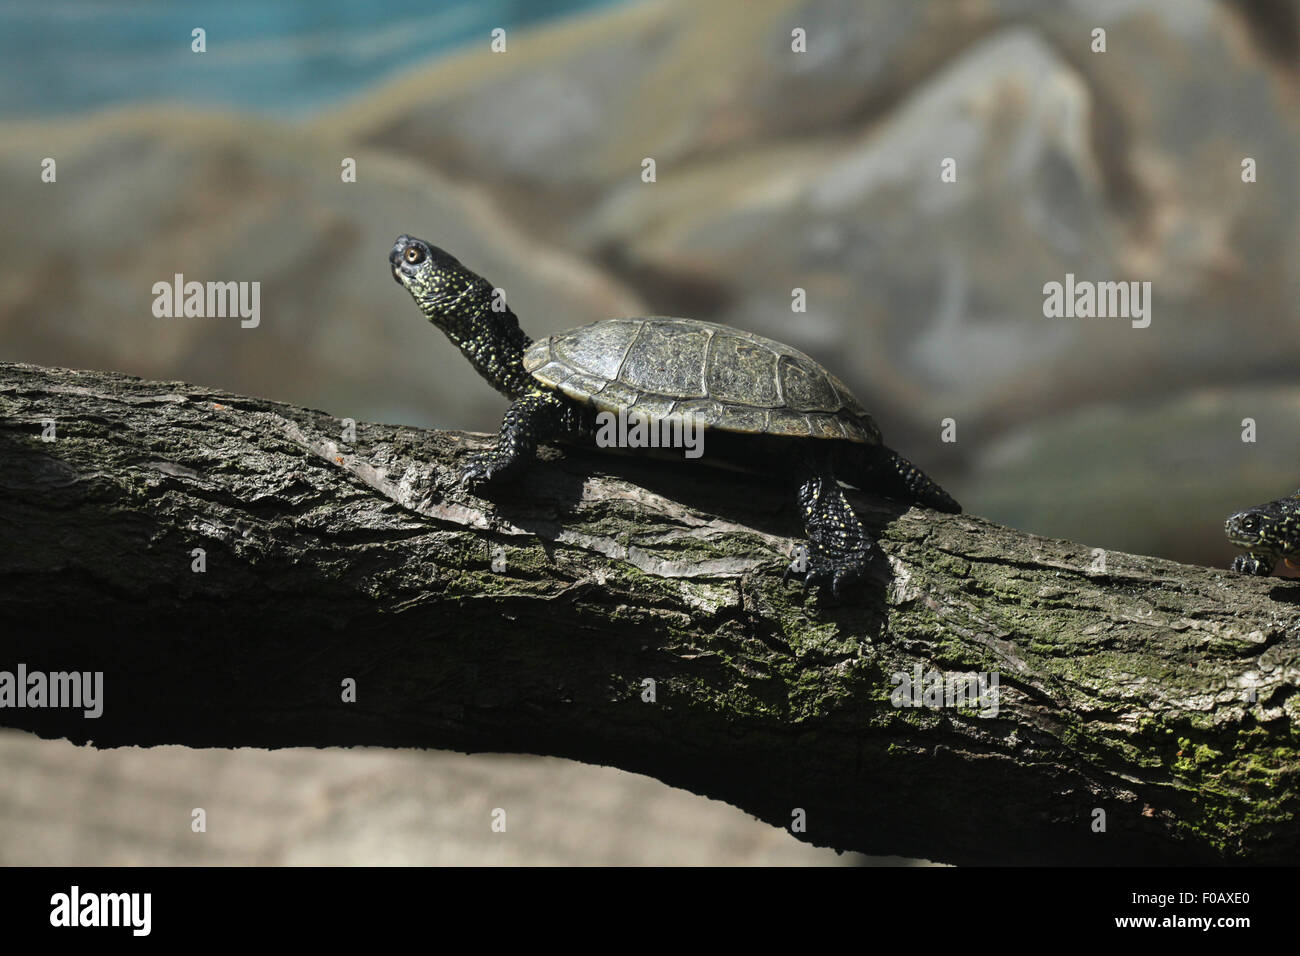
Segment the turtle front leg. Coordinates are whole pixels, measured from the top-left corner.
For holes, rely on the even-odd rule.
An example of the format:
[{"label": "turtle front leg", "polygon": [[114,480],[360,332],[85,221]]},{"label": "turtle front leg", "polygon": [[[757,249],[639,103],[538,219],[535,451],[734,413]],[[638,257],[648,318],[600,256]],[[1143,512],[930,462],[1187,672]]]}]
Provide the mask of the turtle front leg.
[{"label": "turtle front leg", "polygon": [[831,471],[820,467],[802,476],[797,491],[797,498],[809,543],[807,554],[799,556],[786,570],[785,577],[802,572],[805,588],[828,585],[836,597],[843,597],[850,587],[864,578],[868,565],[880,551],[860,522]]},{"label": "turtle front leg", "polygon": [[1245,553],[1235,557],[1231,567],[1233,571],[1258,576],[1266,576],[1270,574],[1277,559],[1271,555],[1252,553]]},{"label": "turtle front leg", "polygon": [[460,475],[460,485],[472,490],[510,478],[535,457],[539,443],[558,437],[562,433],[566,417],[563,403],[554,393],[537,391],[525,394],[513,402],[503,418],[498,440],[493,449],[471,455]]}]

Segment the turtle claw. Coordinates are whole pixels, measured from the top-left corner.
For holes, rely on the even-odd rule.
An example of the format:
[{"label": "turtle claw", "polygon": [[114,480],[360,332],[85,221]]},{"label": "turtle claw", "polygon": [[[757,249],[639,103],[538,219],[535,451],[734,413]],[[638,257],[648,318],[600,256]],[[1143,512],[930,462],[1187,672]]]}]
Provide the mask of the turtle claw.
[{"label": "turtle claw", "polygon": [[865,565],[855,565],[848,567],[843,567],[837,570],[833,577],[831,586],[832,594],[838,599],[846,598],[852,588],[860,583],[866,575]]},{"label": "turtle claw", "polygon": [[854,559],[850,563],[842,564],[834,570],[830,577],[829,589],[832,595],[837,599],[846,599],[854,592],[867,576],[867,564],[870,560],[870,556],[866,556],[865,560]]},{"label": "turtle claw", "polygon": [[816,591],[822,594],[829,593],[833,596],[837,596],[834,587],[834,575],[827,572],[806,575],[802,583],[806,594]]},{"label": "turtle claw", "polygon": [[854,587],[866,577],[868,564],[873,559],[870,553],[858,554],[838,558],[814,551],[806,556],[806,570],[799,570],[793,561],[785,567],[782,577],[783,585],[792,577],[800,577],[806,594],[816,588],[824,592],[829,591],[834,598],[841,599],[848,597]]},{"label": "turtle claw", "polygon": [[500,480],[507,470],[507,462],[493,452],[472,455],[460,472],[458,484],[462,490],[474,492]]}]

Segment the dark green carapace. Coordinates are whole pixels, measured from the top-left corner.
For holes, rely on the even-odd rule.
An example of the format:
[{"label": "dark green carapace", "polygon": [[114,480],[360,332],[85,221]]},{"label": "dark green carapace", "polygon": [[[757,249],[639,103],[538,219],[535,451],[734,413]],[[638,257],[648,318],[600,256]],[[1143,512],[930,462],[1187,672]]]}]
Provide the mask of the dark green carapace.
[{"label": "dark green carapace", "polygon": [[514,477],[533,459],[539,443],[558,440],[595,444],[598,415],[637,415],[653,424],[686,419],[702,432],[705,462],[765,474],[789,484],[798,503],[810,546],[798,569],[807,586],[829,586],[837,596],[861,579],[879,551],[844,497],[839,481],[953,514],[961,507],[924,473],[882,443],[878,427],[845,385],[802,352],[755,334],[707,322],[669,317],[610,319],[532,343],[509,308],[493,307],[493,287],[449,254],[421,240],[400,235],[388,257],[392,274],[411,294],[427,318],[446,333],[487,381],[511,400],[495,448],[470,459],[461,476],[462,484],[476,489]]},{"label": "dark green carapace", "polygon": [[1225,534],[1233,545],[1246,549],[1246,553],[1235,557],[1232,570],[1261,576],[1270,574],[1279,559],[1300,557],[1300,490],[1294,494],[1238,512],[1229,517],[1225,524]]}]

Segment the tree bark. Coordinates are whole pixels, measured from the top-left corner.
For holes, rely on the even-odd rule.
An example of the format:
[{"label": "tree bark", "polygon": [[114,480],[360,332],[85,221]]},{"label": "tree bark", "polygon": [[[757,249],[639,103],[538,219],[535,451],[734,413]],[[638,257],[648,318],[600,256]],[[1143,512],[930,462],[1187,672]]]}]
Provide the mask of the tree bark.
[{"label": "tree bark", "polygon": [[[1294,862],[1300,843],[1300,696],[1297,586],[1033,536],[968,515],[949,516],[853,494],[851,499],[889,557],[855,601],[833,604],[781,580],[800,531],[788,490],[765,479],[686,465],[551,448],[518,484],[482,500],[455,486],[457,463],[488,436],[357,423],[353,439],[340,418],[182,383],[150,382],[116,374],[0,364],[0,670],[103,672],[103,716],[88,719],[77,709],[0,708],[0,724],[99,746],[182,744],[195,747],[388,746],[556,755],[635,771],[732,804],[821,846],[958,863]],[[898,706],[900,676],[996,674],[998,706]]]}]

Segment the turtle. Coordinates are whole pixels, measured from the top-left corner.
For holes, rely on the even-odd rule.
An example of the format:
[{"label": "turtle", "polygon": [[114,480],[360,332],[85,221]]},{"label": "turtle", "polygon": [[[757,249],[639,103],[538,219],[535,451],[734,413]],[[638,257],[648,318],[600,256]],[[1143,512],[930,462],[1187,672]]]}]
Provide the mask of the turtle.
[{"label": "turtle", "polygon": [[397,238],[388,257],[393,278],[409,292],[427,319],[443,331],[491,385],[510,400],[494,448],[471,456],[459,475],[461,486],[476,492],[517,478],[534,458],[540,443],[557,440],[592,445],[602,415],[634,415],[657,426],[671,417],[699,431],[707,463],[769,475],[788,484],[798,505],[809,545],[783,575],[801,574],[805,588],[828,588],[837,599],[849,593],[882,553],[847,501],[840,482],[951,514],[962,510],[956,501],[916,466],[883,443],[879,427],[846,385],[807,355],[772,339],[725,325],[679,317],[610,318],[533,342],[489,282],[440,247],[405,234]]},{"label": "turtle", "polygon": [[1245,549],[1245,553],[1236,556],[1231,567],[1235,571],[1258,576],[1269,576],[1279,559],[1284,559],[1289,566],[1294,567],[1293,559],[1300,558],[1300,489],[1294,494],[1239,511],[1230,516],[1225,523],[1225,534],[1233,546]]}]

